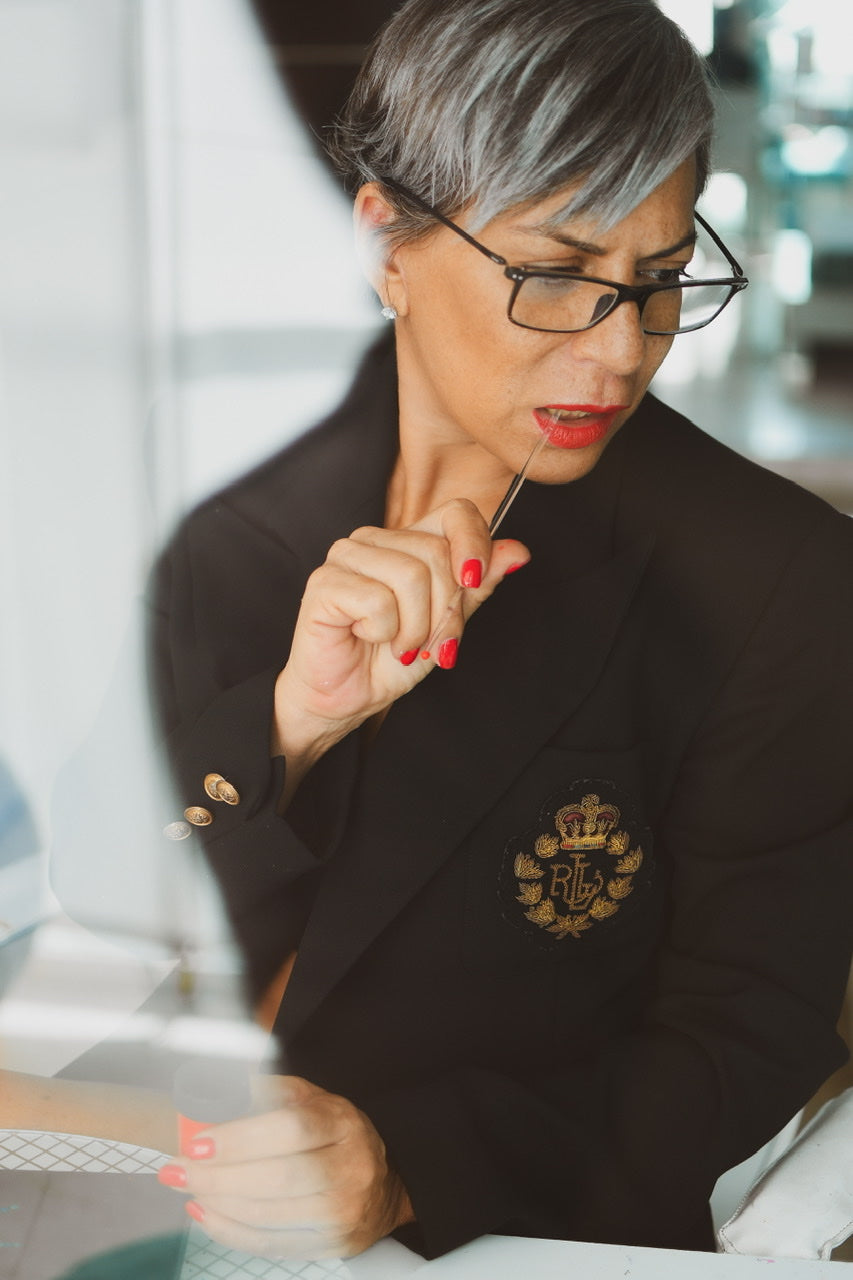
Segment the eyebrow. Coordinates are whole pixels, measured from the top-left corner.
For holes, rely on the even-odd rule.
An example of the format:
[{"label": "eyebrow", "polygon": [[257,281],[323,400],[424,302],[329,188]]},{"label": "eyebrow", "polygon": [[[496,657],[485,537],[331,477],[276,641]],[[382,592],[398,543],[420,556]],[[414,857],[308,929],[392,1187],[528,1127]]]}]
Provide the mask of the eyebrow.
[{"label": "eyebrow", "polygon": [[[518,230],[550,239],[564,246],[574,248],[583,253],[599,257],[605,257],[611,251],[601,246],[575,238],[563,232],[548,229],[546,225],[524,227],[520,226]],[[695,228],[675,244],[643,257],[642,261],[648,261],[669,256],[684,248],[694,245],[698,237]]]}]

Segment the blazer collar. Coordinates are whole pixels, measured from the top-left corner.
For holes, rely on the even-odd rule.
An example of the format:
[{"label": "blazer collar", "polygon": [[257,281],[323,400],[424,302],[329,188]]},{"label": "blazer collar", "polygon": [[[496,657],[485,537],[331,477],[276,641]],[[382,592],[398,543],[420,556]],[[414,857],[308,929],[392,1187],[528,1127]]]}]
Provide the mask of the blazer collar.
[{"label": "blazer collar", "polygon": [[[342,847],[319,891],[281,1012],[281,1027],[286,1037],[293,1036],[355,961],[460,844],[596,683],[644,570],[654,539],[641,534],[616,547],[613,530],[622,478],[623,448],[617,435],[590,476],[566,486],[525,485],[501,531],[523,539],[534,554],[530,564],[500,586],[467,625],[455,671],[435,672],[392,708],[364,760],[355,805]],[[382,895],[367,892],[366,886],[382,883]],[[440,803],[425,803],[425,797],[440,797]]]},{"label": "blazer collar", "polygon": [[[360,526],[383,523],[388,483],[398,452],[396,363],[392,336],[384,334],[367,350],[345,400],[330,416],[279,455],[272,485],[265,481],[262,497],[268,501],[265,517],[277,538],[282,538],[297,555],[308,573],[323,562],[332,543]],[[256,495],[251,493],[254,519],[259,511]]]}]

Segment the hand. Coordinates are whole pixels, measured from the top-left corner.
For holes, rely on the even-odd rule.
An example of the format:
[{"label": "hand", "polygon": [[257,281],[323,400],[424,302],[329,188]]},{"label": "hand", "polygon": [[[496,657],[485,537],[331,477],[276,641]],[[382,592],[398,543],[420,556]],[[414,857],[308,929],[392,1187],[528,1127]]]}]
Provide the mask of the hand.
[{"label": "hand", "polygon": [[220,1244],[261,1256],[311,1259],[354,1256],[412,1218],[411,1205],[398,1177],[388,1166],[383,1142],[368,1118],[346,1099],[327,1092],[298,1077],[267,1076],[257,1078],[260,1105],[276,1108],[244,1119],[213,1126],[193,1139],[200,1157],[175,1160],[158,1173],[163,1184],[191,1193],[188,1211]]},{"label": "hand", "polygon": [[[446,504],[406,530],[363,528],[334,544],[325,562],[308,580],[287,664],[278,679],[275,699],[274,750],[286,756],[289,769],[303,761],[308,767],[336,741],[405,694],[437,666],[451,666],[468,617],[491,595],[510,567],[526,563],[530,554],[522,544],[509,540],[491,541],[486,522],[472,503],[460,499]],[[428,661],[420,656],[428,640],[432,649]]]}]

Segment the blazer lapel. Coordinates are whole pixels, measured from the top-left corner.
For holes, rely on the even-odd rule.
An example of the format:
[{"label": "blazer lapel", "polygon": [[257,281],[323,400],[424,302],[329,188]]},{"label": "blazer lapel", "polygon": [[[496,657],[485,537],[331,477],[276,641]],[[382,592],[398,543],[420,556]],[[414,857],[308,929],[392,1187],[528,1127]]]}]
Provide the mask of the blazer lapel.
[{"label": "blazer lapel", "polygon": [[348,832],[314,904],[280,1016],[285,1037],[292,1037],[371,942],[398,914],[508,788],[513,779],[567,719],[598,678],[645,567],[654,540],[642,535],[613,551],[612,524],[621,471],[618,448],[611,447],[599,467],[585,480],[558,487],[528,485],[519,497],[504,531],[525,540],[534,555],[531,564],[503,585],[468,623],[454,672],[435,672],[393,707],[365,758]]}]

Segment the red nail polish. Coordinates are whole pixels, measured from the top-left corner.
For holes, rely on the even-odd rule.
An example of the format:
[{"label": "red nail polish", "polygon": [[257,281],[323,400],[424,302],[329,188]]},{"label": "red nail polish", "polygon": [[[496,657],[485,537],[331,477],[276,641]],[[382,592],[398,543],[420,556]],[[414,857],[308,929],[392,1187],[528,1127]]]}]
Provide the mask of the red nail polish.
[{"label": "red nail polish", "polygon": [[186,1154],[193,1159],[207,1159],[212,1158],[215,1154],[215,1144],[213,1139],[207,1138],[193,1139],[187,1146]]},{"label": "red nail polish", "polygon": [[515,572],[524,567],[527,562],[518,562],[510,565],[504,572],[504,577]]},{"label": "red nail polish", "polygon": [[161,1167],[157,1174],[158,1181],[165,1186],[173,1188],[181,1188],[187,1185],[187,1174],[185,1170],[179,1166],[168,1164]]},{"label": "red nail polish", "polygon": [[417,648],[403,653],[400,657],[400,661],[402,665],[407,666],[411,665],[417,657],[419,651]]},{"label": "red nail polish", "polygon": [[431,656],[429,650],[423,650],[420,657],[424,660],[429,660]]},{"label": "red nail polish", "polygon": [[440,646],[438,658],[438,665],[443,669],[450,669],[454,667],[457,659],[458,646],[458,642],[455,638],[451,638],[444,641]]},{"label": "red nail polish", "polygon": [[469,559],[463,563],[461,574],[461,586],[468,588],[476,588],[480,586],[482,578],[482,567],[481,562],[477,559]]},{"label": "red nail polish", "polygon": [[203,1209],[197,1202],[190,1200],[184,1206],[186,1213],[199,1223],[203,1223],[205,1219],[205,1214]]}]

